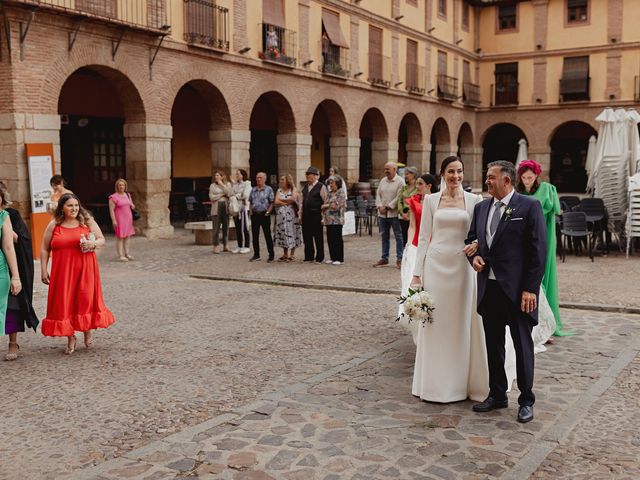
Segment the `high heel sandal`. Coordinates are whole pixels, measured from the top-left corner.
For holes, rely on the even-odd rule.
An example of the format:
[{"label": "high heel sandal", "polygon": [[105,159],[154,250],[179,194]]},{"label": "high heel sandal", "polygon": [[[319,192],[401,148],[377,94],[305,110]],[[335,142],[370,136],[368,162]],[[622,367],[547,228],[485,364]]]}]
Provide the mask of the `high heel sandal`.
[{"label": "high heel sandal", "polygon": [[[18,355],[17,351],[14,353],[7,353],[5,356],[5,360],[8,361],[13,361],[17,360],[18,356]],[[9,342],[9,345],[16,345],[17,350],[20,348],[17,342]]]},{"label": "high heel sandal", "polygon": [[71,346],[68,343],[67,347],[64,352],[65,355],[71,355],[75,352],[75,348],[77,340],[74,334],[73,339]]}]

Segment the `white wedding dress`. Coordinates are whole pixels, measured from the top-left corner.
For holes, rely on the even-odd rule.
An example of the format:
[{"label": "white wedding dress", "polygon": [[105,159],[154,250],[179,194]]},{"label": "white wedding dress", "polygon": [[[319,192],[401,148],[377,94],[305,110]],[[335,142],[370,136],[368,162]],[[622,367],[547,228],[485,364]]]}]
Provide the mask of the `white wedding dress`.
[{"label": "white wedding dress", "polygon": [[[440,194],[429,196],[423,207],[420,237],[420,242],[427,243],[423,265],[416,265],[415,272],[420,272],[424,288],[433,295],[435,307],[433,324],[418,327],[417,348],[412,389],[412,394],[424,400],[445,403],[469,399],[481,401],[488,395],[489,385],[485,342],[481,318],[476,312],[476,286],[475,275],[463,251],[471,219],[470,213],[479,199],[476,195],[465,194],[466,209],[450,208],[438,209]],[[420,263],[421,255],[419,244],[416,262]]]}]

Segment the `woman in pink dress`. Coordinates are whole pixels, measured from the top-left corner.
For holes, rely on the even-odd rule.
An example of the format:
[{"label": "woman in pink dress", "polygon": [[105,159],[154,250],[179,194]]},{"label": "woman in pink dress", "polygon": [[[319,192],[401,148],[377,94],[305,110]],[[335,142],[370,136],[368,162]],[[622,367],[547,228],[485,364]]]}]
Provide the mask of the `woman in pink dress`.
[{"label": "woman in pink dress", "polygon": [[129,252],[129,238],[135,234],[133,223],[132,209],[136,207],[132,202],[131,197],[127,190],[127,182],[123,179],[118,179],[115,183],[115,191],[109,198],[109,211],[116,237],[116,250],[120,261],[126,262],[134,259]]}]

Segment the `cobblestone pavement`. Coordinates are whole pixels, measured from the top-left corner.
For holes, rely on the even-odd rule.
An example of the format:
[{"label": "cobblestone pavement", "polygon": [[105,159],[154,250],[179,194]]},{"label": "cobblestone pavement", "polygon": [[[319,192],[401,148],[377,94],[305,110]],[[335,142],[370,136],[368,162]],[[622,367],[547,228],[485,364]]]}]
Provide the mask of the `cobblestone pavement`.
[{"label": "cobblestone pavement", "polygon": [[[578,330],[577,336],[561,338],[538,358],[536,421],[524,426],[515,423],[515,397],[509,410],[482,416],[471,414],[469,402],[441,406],[420,402],[409,395],[414,352],[411,341],[392,320],[396,308],[393,297],[189,279],[187,272],[277,279],[326,285],[363,286],[396,290],[399,271],[392,267],[372,269],[379,246],[376,238],[350,237],[346,244],[348,263],[342,267],[258,262],[249,264],[247,255],[212,255],[210,247],[193,246],[191,235],[179,234],[174,239],[151,242],[139,238],[133,243],[137,260],[126,265],[113,261],[112,245],[100,255],[106,301],[119,319],[114,328],[96,333],[96,346],[86,352],[81,346],[71,358],[61,355],[65,342],[27,333],[21,336],[21,358],[16,362],[0,362],[3,395],[14,408],[0,426],[0,478],[64,478],[70,475],[82,478],[179,478],[198,475],[203,478],[261,479],[485,478],[522,470],[532,474],[556,444],[546,438],[564,420],[567,435],[579,418],[567,423],[574,402],[594,397],[589,393],[640,333],[637,316],[564,310],[565,323]],[[568,437],[567,451],[580,453],[580,442],[599,429],[597,421]],[[617,411],[638,396],[615,394],[606,410]],[[554,452],[536,475],[554,478]],[[36,310],[44,312],[46,291],[43,285],[36,285]],[[536,465],[521,466],[538,444],[537,455],[542,455]],[[640,456],[637,443],[629,437],[627,455]],[[603,423],[607,431],[619,428],[613,415]],[[575,464],[594,470],[598,465],[576,457]],[[611,449],[611,464],[617,464],[616,448]]]},{"label": "cobblestone pavement", "polygon": [[[486,414],[473,414],[470,402],[435,404],[423,402],[410,395],[413,355],[412,341],[404,336],[381,353],[374,352],[352,366],[328,373],[270,395],[262,395],[260,401],[127,454],[123,457],[78,474],[71,478],[125,479],[156,479],[189,477],[229,479],[323,479],[480,479],[505,476],[527,463],[530,452],[553,436],[562,434],[564,418],[573,414],[577,403],[594,400],[594,384],[605,376],[622,352],[639,348],[640,326],[624,316],[565,312],[579,329],[578,335],[561,339],[537,358],[536,420],[523,426],[515,421],[517,392],[511,392],[511,408]],[[619,471],[629,474],[637,469],[640,444],[627,443],[624,457],[611,457]],[[634,434],[632,425],[628,424],[620,444]],[[618,409],[626,398],[622,395],[611,398]],[[583,465],[577,457],[574,468],[579,472]],[[617,425],[605,422],[606,430]],[[597,462],[588,466],[601,469]],[[589,440],[598,432],[589,432]]]}]

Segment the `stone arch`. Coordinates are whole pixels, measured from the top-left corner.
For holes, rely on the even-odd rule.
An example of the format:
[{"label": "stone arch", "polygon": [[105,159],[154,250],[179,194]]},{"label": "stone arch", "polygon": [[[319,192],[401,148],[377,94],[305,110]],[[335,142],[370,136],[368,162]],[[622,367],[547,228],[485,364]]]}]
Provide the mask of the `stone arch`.
[{"label": "stone arch", "polygon": [[451,143],[451,139],[450,130],[448,124],[444,118],[440,117],[435,121],[431,130],[430,139],[431,148],[429,162],[429,172],[438,175],[442,161],[453,153],[455,153],[454,148]]},{"label": "stone arch", "polygon": [[383,114],[378,108],[373,107],[368,109],[362,117],[359,130],[360,142],[359,165],[359,179],[364,182],[380,176],[384,168],[384,164],[392,159],[389,156],[389,136],[387,123]]},{"label": "stone arch", "polygon": [[585,168],[589,139],[592,135],[597,136],[596,130],[590,125],[584,121],[571,120],[558,125],[549,136],[550,158],[549,180],[562,192],[582,193],[586,190],[587,178],[587,173]]},{"label": "stone arch", "polygon": [[402,117],[398,131],[398,161],[406,165],[416,167],[421,172],[423,169],[423,158],[424,150],[422,129],[418,118],[413,112],[409,112]]},{"label": "stone arch", "polygon": [[323,99],[315,109],[310,123],[311,143],[311,165],[317,168],[327,177],[331,165],[338,169],[340,175],[347,179],[349,168],[347,145],[348,147],[348,130],[347,121],[343,110],[335,100],[329,99]]},{"label": "stone arch", "polygon": [[514,124],[504,122],[495,124],[490,127],[484,132],[482,145],[483,149],[483,171],[484,173],[489,162],[500,160],[505,160],[510,161],[515,164],[519,147],[518,143],[520,139],[524,138],[529,143],[528,138],[523,130]]},{"label": "stone arch", "polygon": [[457,138],[458,151],[464,148],[472,148],[474,145],[474,141],[473,132],[468,122],[464,122],[460,127]]}]

